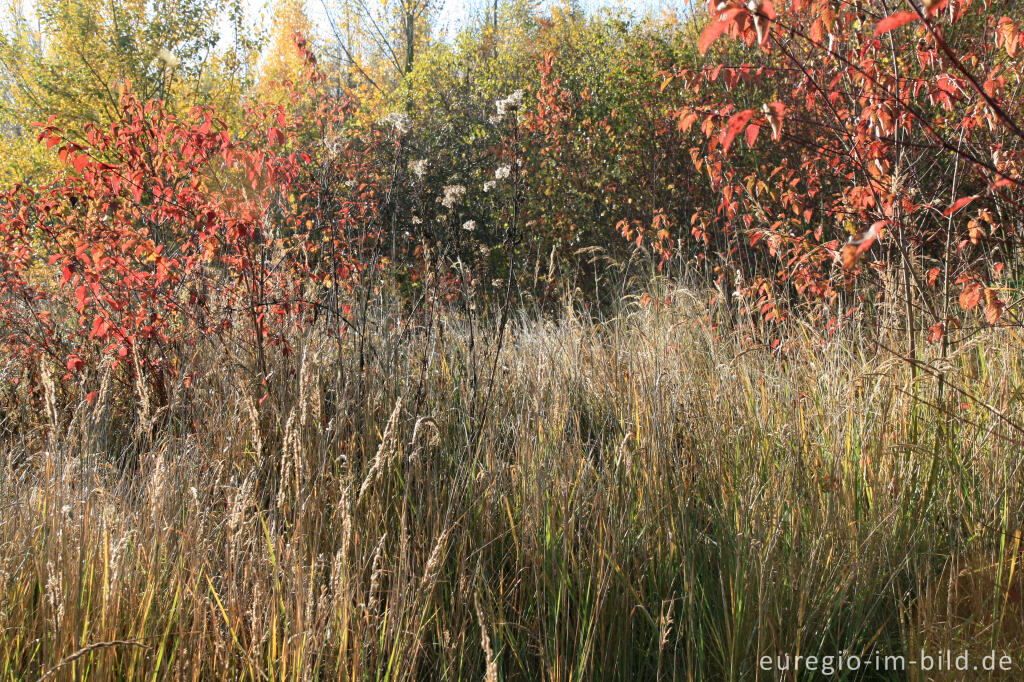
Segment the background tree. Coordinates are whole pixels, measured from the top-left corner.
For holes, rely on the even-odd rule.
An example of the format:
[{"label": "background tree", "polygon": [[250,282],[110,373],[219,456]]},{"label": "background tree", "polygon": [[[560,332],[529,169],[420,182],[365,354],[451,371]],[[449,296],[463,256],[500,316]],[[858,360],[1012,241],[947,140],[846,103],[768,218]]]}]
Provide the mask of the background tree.
[{"label": "background tree", "polygon": [[294,84],[300,81],[307,67],[306,53],[300,45],[306,45],[305,49],[312,51],[316,49],[315,31],[307,13],[303,0],[279,0],[275,5],[272,23],[272,28],[267,48],[261,60],[256,89],[257,98],[281,104]]},{"label": "background tree", "polygon": [[[11,8],[8,30],[0,36],[0,74],[8,93],[0,102],[0,120],[3,126],[0,154],[4,160],[2,171],[8,180],[22,180],[54,170],[52,158],[31,152],[31,122],[50,120],[70,130],[81,130],[84,123],[104,125],[116,119],[119,109],[119,84],[127,81],[140,99],[163,99],[170,111],[186,110],[196,105],[214,105],[227,117],[239,116],[242,97],[252,82],[260,35],[248,26],[240,0],[159,0],[154,3],[132,0],[102,3],[91,0],[39,0],[31,13],[18,4]],[[226,25],[232,35],[222,35]]]},{"label": "background tree", "polygon": [[415,66],[417,58],[434,40],[434,23],[442,4],[436,0],[384,0],[378,3],[371,3],[364,0],[333,0],[332,4],[325,4],[331,39],[328,48],[338,69],[338,78],[350,87],[357,88],[366,104],[364,109],[379,114],[394,106],[391,96]]}]

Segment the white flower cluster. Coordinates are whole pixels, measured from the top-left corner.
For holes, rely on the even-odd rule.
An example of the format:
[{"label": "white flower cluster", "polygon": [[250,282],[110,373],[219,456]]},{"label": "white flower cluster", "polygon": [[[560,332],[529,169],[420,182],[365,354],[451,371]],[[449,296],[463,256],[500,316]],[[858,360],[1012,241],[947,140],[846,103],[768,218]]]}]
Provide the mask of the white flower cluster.
[{"label": "white flower cluster", "polygon": [[180,63],[180,59],[175,56],[171,51],[166,48],[161,48],[158,52],[157,58],[164,63],[167,67],[172,68],[177,67]]},{"label": "white flower cluster", "polygon": [[427,159],[422,159],[418,160],[411,160],[408,165],[409,172],[416,176],[417,178],[421,179],[423,178],[429,163]]},{"label": "white flower cluster", "polygon": [[496,188],[498,181],[503,181],[508,179],[511,175],[511,165],[506,164],[497,168],[494,173],[494,180],[485,181],[483,188],[486,193]]},{"label": "white flower cluster", "polygon": [[462,224],[462,229],[472,232],[476,229],[476,222],[473,220],[467,220]]},{"label": "white flower cluster", "polygon": [[443,188],[444,196],[437,199],[445,208],[451,209],[461,198],[465,194],[466,190],[465,186],[461,185],[450,185]]},{"label": "white flower cluster", "polygon": [[511,112],[516,111],[520,106],[523,99],[524,93],[521,89],[515,91],[506,98],[497,100],[495,103],[497,114],[489,119],[491,123],[499,123]]},{"label": "white flower cluster", "polygon": [[381,119],[381,124],[389,124],[394,127],[395,131],[400,135],[406,134],[411,130],[412,126],[411,120],[407,114],[400,112],[393,112]]}]

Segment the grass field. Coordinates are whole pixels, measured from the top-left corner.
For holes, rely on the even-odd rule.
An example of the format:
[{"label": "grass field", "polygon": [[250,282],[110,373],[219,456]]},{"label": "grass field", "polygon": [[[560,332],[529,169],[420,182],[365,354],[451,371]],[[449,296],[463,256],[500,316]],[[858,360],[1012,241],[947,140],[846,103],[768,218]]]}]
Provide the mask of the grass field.
[{"label": "grass field", "polygon": [[[56,385],[30,400],[4,376],[0,420],[0,680],[64,679],[713,680],[826,679],[822,676],[759,669],[761,655],[916,654],[921,648],[1011,655],[1018,675],[1024,660],[1020,525],[1024,508],[1024,357],[1019,337],[1008,329],[983,331],[939,359],[937,347],[926,347],[916,371],[880,346],[866,344],[853,321],[828,335],[793,323],[781,348],[748,343],[722,326],[712,331],[697,296],[679,290],[668,307],[630,307],[600,323],[565,314],[555,321],[513,321],[500,345],[493,332],[452,316],[420,325],[384,318],[364,346],[361,372],[357,342],[312,338],[293,356],[278,359],[267,387],[250,387],[231,347],[196,348],[192,386],[180,385],[162,408],[145,386],[122,385],[109,375],[92,403],[64,404]],[[914,679],[914,670],[886,674],[846,670],[827,679]],[[931,674],[929,679],[980,679],[963,673]]]}]

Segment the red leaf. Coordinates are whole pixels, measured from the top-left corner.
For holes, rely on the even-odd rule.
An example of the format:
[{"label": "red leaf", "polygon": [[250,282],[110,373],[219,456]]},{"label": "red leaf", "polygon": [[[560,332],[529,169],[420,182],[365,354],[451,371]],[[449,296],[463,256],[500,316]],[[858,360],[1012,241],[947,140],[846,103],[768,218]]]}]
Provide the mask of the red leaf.
[{"label": "red leaf", "polygon": [[82,358],[76,355],[71,355],[73,356],[69,356],[66,362],[66,368],[72,372],[81,370],[84,365]]},{"label": "red leaf", "polygon": [[102,316],[96,315],[94,319],[93,327],[89,338],[97,338],[101,339],[106,336],[110,325],[107,321],[102,318]]},{"label": "red leaf", "polygon": [[933,342],[938,342],[942,337],[944,330],[945,325],[941,322],[933,325],[929,328],[929,341]]},{"label": "red leaf", "polygon": [[747,126],[745,133],[745,138],[748,145],[751,149],[754,145],[758,136],[760,130],[760,126],[756,124],[751,124]]},{"label": "red leaf", "polygon": [[712,21],[702,32],[698,42],[698,49],[703,56],[710,47],[730,26],[734,18],[740,14],[747,11],[742,8],[737,8],[733,7],[726,10],[716,16],[716,20]]},{"label": "red leaf", "polygon": [[973,196],[963,197],[959,199],[949,208],[942,214],[946,217],[949,217],[978,198],[979,198],[979,195],[971,195]]},{"label": "red leaf", "polygon": [[89,157],[84,154],[79,154],[74,157],[73,162],[73,166],[76,172],[81,173],[84,168],[89,164]]},{"label": "red leaf", "polygon": [[916,12],[912,11],[903,11],[889,16],[883,19],[877,24],[875,32],[876,37],[916,20],[920,18]]},{"label": "red leaf", "polygon": [[279,128],[275,127],[271,127],[268,131],[268,136],[269,142],[273,145],[280,145],[284,144],[285,138],[283,132]]},{"label": "red leaf", "polygon": [[88,297],[88,288],[84,285],[79,285],[75,291],[75,296],[78,312],[82,312],[86,304]]},{"label": "red leaf", "polygon": [[970,283],[962,292],[959,297],[959,303],[962,308],[969,311],[976,307],[979,303],[981,299],[983,289],[978,283]]},{"label": "red leaf", "polygon": [[727,123],[725,128],[722,133],[721,141],[723,153],[727,154],[730,147],[737,134],[744,128],[754,114],[753,110],[748,109],[740,112],[732,116]]}]

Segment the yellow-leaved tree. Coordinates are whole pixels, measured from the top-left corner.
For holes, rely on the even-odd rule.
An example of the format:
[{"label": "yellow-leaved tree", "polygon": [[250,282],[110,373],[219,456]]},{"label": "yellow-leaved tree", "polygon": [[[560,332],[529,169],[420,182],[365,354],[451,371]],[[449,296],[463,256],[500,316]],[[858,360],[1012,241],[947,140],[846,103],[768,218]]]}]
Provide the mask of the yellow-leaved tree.
[{"label": "yellow-leaved tree", "polygon": [[305,58],[298,46],[297,40],[305,41],[309,49],[315,51],[316,38],[312,23],[309,18],[303,0],[278,0],[274,8],[272,24],[273,28],[264,54],[261,61],[257,79],[256,94],[263,101],[286,104],[287,94],[301,79],[306,66]]},{"label": "yellow-leaved tree", "polygon": [[443,2],[438,0],[332,0],[325,7],[331,39],[325,47],[337,66],[336,74],[352,92],[359,95],[364,115],[375,118],[397,108],[404,109],[408,103],[396,100],[396,94],[403,100],[398,91],[415,68],[419,56],[425,52],[434,41],[435,22]]},{"label": "yellow-leaved tree", "polygon": [[36,146],[32,122],[53,119],[72,134],[88,122],[104,125],[116,117],[120,90],[127,83],[141,98],[161,98],[171,111],[182,111],[197,105],[213,105],[228,119],[239,114],[242,96],[252,85],[255,58],[261,41],[258,32],[248,27],[241,0],[36,0],[31,11],[16,3],[9,8],[6,30],[0,33],[0,81],[6,94],[0,97],[0,180],[7,182],[44,178],[54,167],[54,159]]}]

